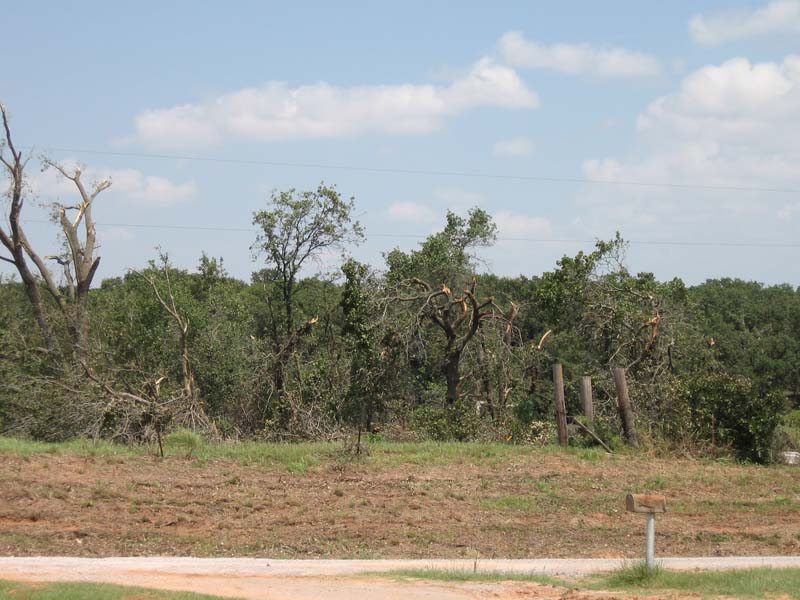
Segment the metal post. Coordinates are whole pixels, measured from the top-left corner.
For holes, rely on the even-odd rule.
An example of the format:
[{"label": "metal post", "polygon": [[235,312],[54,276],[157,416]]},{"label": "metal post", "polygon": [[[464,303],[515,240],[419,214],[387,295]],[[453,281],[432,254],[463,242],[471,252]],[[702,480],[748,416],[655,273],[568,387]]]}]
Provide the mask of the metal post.
[{"label": "metal post", "polygon": [[646,539],[646,563],[649,570],[655,569],[655,514],[647,514]]}]

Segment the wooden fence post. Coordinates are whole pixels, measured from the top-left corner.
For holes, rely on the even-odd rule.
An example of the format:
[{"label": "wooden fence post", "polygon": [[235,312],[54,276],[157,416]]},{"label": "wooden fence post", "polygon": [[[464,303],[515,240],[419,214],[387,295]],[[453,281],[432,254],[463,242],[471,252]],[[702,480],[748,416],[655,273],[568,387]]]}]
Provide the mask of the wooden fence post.
[{"label": "wooden fence post", "polygon": [[625,368],[614,368],[613,373],[618,399],[618,408],[626,443],[634,447],[639,447],[638,438],[635,429],[634,415],[630,405],[627,386]]},{"label": "wooden fence post", "polygon": [[555,412],[558,431],[559,444],[565,447],[568,443],[568,438],[566,414],[565,401],[564,385],[562,365],[556,362],[553,366],[554,396]]},{"label": "wooden fence post", "polygon": [[589,425],[592,426],[594,421],[593,402],[591,377],[587,376],[581,377],[580,394],[583,411]]}]

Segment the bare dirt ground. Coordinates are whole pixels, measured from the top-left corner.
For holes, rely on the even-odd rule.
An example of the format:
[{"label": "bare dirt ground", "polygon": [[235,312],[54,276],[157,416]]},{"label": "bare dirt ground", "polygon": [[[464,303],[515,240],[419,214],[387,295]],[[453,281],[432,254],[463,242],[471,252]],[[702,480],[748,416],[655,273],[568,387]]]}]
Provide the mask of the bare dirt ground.
[{"label": "bare dirt ground", "polygon": [[644,544],[644,519],[624,512],[624,494],[629,491],[656,491],[669,497],[668,514],[658,520],[658,553],[663,556],[788,555],[800,553],[800,469],[789,467],[760,467],[641,456],[584,456],[531,449],[480,460],[469,458],[434,464],[413,464],[376,456],[364,462],[346,463],[331,459],[300,473],[289,473],[284,465],[246,466],[232,460],[197,460],[175,457],[38,454],[26,457],[0,455],[0,555],[135,556],[139,555],[240,556],[284,558],[412,558],[639,557]]}]

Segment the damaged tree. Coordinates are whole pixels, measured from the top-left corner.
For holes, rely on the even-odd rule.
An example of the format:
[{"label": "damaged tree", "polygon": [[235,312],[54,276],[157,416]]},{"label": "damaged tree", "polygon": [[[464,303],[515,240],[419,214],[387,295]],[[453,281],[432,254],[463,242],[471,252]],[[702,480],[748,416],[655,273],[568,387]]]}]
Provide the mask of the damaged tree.
[{"label": "damaged tree", "polygon": [[254,213],[252,222],[261,229],[251,249],[255,257],[265,256],[267,268],[254,275],[254,279],[264,284],[268,312],[264,319],[263,332],[271,348],[274,359],[272,378],[274,392],[280,405],[283,399],[289,365],[302,340],[309,335],[319,316],[297,316],[302,309],[297,298],[303,282],[299,280],[300,272],[324,253],[342,248],[346,243],[359,243],[363,237],[362,227],[352,217],[353,199],[343,199],[336,189],[321,183],[316,190],[300,192],[294,189],[271,193],[270,210],[261,210]]},{"label": "damaged tree", "polygon": [[[49,351],[56,349],[56,339],[46,313],[37,279],[26,261],[33,262],[49,294],[55,302],[65,320],[71,338],[73,354],[79,362],[87,359],[89,347],[90,316],[88,306],[89,291],[100,261],[95,255],[96,245],[96,228],[92,213],[93,204],[98,195],[111,186],[111,179],[104,179],[87,188],[81,178],[81,168],[70,170],[50,160],[44,159],[45,168],[54,168],[64,177],[73,182],[79,194],[79,203],[74,206],[54,205],[54,210],[66,240],[67,252],[62,256],[40,256],[29,242],[21,222],[21,215],[25,200],[26,188],[24,171],[28,161],[13,145],[6,109],[0,104],[5,138],[3,145],[11,152],[8,159],[0,152],[0,159],[10,179],[9,196],[8,233],[0,226],[0,241],[12,256],[0,258],[16,267],[34,311],[35,317]],[[66,297],[46,263],[47,259],[55,260],[62,266],[67,287]],[[74,217],[68,216],[68,211],[77,211]],[[85,232],[82,240],[80,235],[82,227]]]},{"label": "damaged tree", "polygon": [[410,283],[422,290],[422,294],[400,299],[411,302],[421,302],[418,314],[420,320],[428,320],[441,330],[445,337],[444,358],[442,369],[447,383],[446,403],[452,406],[458,401],[461,378],[461,360],[467,346],[478,331],[483,321],[494,318],[502,318],[502,313],[491,298],[480,301],[476,298],[477,281],[474,277],[470,285],[460,296],[453,293],[451,289],[444,284],[440,290],[433,290],[429,284],[417,278],[413,278]]}]

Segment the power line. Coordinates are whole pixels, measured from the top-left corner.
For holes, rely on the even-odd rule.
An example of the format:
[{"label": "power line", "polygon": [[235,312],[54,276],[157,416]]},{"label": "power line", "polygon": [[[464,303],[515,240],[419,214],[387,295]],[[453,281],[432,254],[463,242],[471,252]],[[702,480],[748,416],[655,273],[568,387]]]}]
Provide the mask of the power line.
[{"label": "power line", "polygon": [[[658,246],[695,247],[734,247],[757,248],[800,248],[800,243],[758,242],[720,241],[662,240],[624,240],[631,245]],[[222,226],[204,226],[161,224],[117,223],[94,223],[100,227],[119,227],[164,230],[207,231],[217,232],[248,233],[257,233],[259,229],[252,227]],[[520,242],[546,244],[550,243],[559,244],[594,244],[598,238],[586,239],[511,237],[497,237],[496,241],[507,242]],[[424,239],[429,236],[416,234],[382,233],[371,233],[364,236],[368,238],[411,239]],[[52,221],[41,219],[24,219],[28,223],[49,223]]]},{"label": "power line", "polygon": [[[363,172],[378,174],[393,174],[461,177],[524,181],[613,185],[679,189],[696,189],[700,190],[796,194],[800,193],[800,189],[755,186],[712,185],[700,184],[659,182],[645,182],[641,181],[529,175],[490,173],[486,172],[387,168],[352,165],[306,162],[294,162],[228,158],[193,155],[159,154],[57,147],[46,147],[46,151],[135,158],[179,160],[260,166],[324,169]],[[27,146],[23,148],[33,150],[34,146]]]}]

